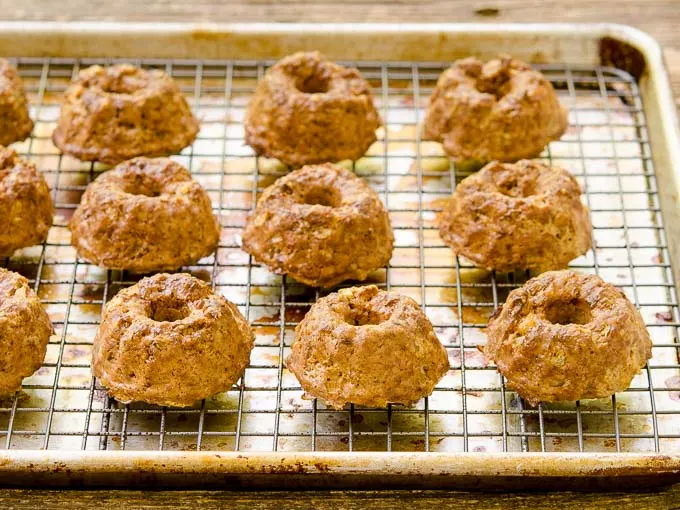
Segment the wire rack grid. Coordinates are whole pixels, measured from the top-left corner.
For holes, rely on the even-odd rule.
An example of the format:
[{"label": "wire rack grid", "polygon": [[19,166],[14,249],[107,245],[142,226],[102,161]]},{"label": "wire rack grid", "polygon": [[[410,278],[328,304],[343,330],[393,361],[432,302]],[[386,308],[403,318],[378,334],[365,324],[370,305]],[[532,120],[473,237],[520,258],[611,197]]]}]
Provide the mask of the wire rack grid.
[{"label": "wire rack grid", "polygon": [[216,254],[185,270],[211,283],[217,291],[238,304],[256,332],[256,346],[244,376],[233,389],[184,410],[139,404],[123,405],[109,398],[90,373],[91,346],[103,305],[122,288],[139,280],[139,275],[101,269],[77,258],[66,226],[87,184],[106,168],[62,156],[50,141],[64,89],[81,68],[94,64],[111,64],[114,60],[16,58],[15,62],[26,84],[36,125],[31,138],[15,147],[44,173],[55,199],[57,214],[46,243],[25,249],[0,262],[30,279],[56,326],[43,367],[25,381],[21,392],[0,404],[0,432],[5,448],[227,450],[246,451],[375,450],[401,451],[680,451],[680,374],[677,354],[680,319],[640,94],[635,79],[621,70],[599,67],[540,66],[570,110],[571,127],[561,141],[552,143],[541,157],[572,171],[583,185],[593,221],[595,249],[571,264],[576,270],[598,274],[623,289],[642,312],[654,342],[654,357],[626,391],[608,399],[530,407],[505,385],[505,381],[478,351],[489,314],[530,275],[487,273],[454,256],[437,235],[436,214],[457,183],[468,174],[452,165],[438,144],[421,140],[419,127],[429,95],[446,63],[354,62],[372,84],[384,123],[377,143],[357,162],[344,162],[380,193],[391,215],[396,241],[391,264],[369,277],[369,282],[414,298],[425,309],[448,352],[452,367],[431,395],[412,408],[369,409],[352,406],[342,411],[328,410],[320,400],[304,400],[298,383],[285,367],[294,328],[321,293],[285,277],[274,276],[240,250],[240,232],[261,191],[288,170],[276,161],[257,157],[243,142],[242,115],[257,81],[271,62],[133,60],[136,65],[164,69],[178,81],[203,125],[197,141],[177,158],[208,191],[224,231]]}]

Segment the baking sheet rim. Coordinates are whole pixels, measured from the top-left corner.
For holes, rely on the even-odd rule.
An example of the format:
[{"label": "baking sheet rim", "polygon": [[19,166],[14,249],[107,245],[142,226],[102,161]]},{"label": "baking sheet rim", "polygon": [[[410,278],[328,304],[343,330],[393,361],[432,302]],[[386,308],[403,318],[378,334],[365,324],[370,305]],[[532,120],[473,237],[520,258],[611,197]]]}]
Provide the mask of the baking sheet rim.
[{"label": "baking sheet rim", "polygon": [[[130,476],[149,475],[153,482],[162,483],[182,477],[183,482],[207,483],[214,484],[216,479],[200,480],[202,476],[223,477],[224,481],[240,480],[243,485],[248,486],[248,478],[257,475],[284,475],[323,478],[329,486],[345,477],[372,477],[377,486],[381,485],[380,475],[403,478],[405,487],[409,485],[408,480],[417,477],[422,482],[429,477],[440,479],[444,478],[479,479],[481,486],[489,487],[488,479],[516,480],[518,487],[522,487],[522,481],[544,479],[558,482],[562,479],[585,480],[589,478],[608,479],[620,477],[637,478],[661,477],[669,484],[680,480],[680,455],[666,455],[643,453],[479,453],[475,452],[457,453],[368,452],[248,453],[209,451],[194,452],[104,451],[49,451],[0,452],[0,486],[30,484],[37,476],[41,482],[62,484],[66,482],[86,485],[95,480],[97,485],[108,479],[111,485],[118,485]],[[139,483],[148,484],[150,480],[140,478]]]}]

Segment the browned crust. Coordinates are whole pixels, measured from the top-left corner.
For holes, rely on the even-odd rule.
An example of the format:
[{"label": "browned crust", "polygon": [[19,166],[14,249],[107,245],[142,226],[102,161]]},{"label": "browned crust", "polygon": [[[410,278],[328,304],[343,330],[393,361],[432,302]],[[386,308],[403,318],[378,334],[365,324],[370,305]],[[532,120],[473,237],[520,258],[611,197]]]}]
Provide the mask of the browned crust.
[{"label": "browned crust", "polygon": [[519,60],[506,56],[483,63],[474,57],[458,60],[441,75],[430,99],[425,119],[423,135],[425,139],[441,142],[445,150],[456,162],[477,161],[484,163],[494,160],[510,162],[537,156],[550,141],[559,139],[568,127],[567,112],[560,104],[552,85],[542,74]]},{"label": "browned crust", "polygon": [[141,273],[173,269],[192,264],[214,252],[219,242],[219,223],[213,215],[209,196],[184,167],[167,158],[151,159],[142,157],[127,161],[104,173],[88,186],[69,224],[72,235],[72,243],[81,257],[99,266],[115,269],[126,269]]},{"label": "browned crust", "polygon": [[[243,232],[243,249],[278,274],[288,274],[300,282],[317,287],[330,287],[348,279],[363,280],[372,272],[388,263],[392,253],[394,238],[388,214],[377,193],[366,183],[351,172],[333,164],[305,166],[279,179],[264,191],[254,212],[248,219]],[[319,200],[326,203],[309,204]]]},{"label": "browned crust", "polygon": [[154,404],[183,407],[231,388],[247,367],[254,342],[254,336],[246,320],[235,305],[223,297],[214,293],[209,285],[187,274],[157,274],[121,291],[105,306],[100,327],[94,339],[92,367],[94,374],[107,389],[110,395],[122,402],[142,401]]},{"label": "browned crust", "polygon": [[0,267],[0,396],[10,395],[20,388],[23,378],[31,375],[42,366],[48,342],[53,330],[51,322],[38,297],[30,287],[27,279],[16,273]]},{"label": "browned crust", "polygon": [[31,134],[33,127],[33,122],[29,115],[28,102],[25,92],[23,82],[19,76],[17,70],[6,60],[0,58],[0,145],[6,145],[23,140]]},{"label": "browned crust", "polygon": [[61,151],[84,161],[97,161],[114,164],[139,156],[155,157],[175,154],[193,142],[199,130],[199,122],[193,115],[185,98],[173,79],[160,70],[145,70],[126,64],[107,67],[93,66],[81,71],[66,90],[57,126],[52,136],[53,142]]},{"label": "browned crust", "polygon": [[31,246],[44,242],[52,223],[54,212],[54,207],[48,186],[42,174],[38,171],[33,163],[18,157],[14,150],[0,146],[0,257],[11,256],[14,251],[20,248]]},{"label": "browned crust", "polygon": [[507,271],[522,269],[541,271],[566,268],[570,261],[586,252],[592,245],[592,226],[588,210],[580,200],[581,189],[574,177],[567,171],[559,167],[551,167],[536,161],[523,160],[515,164],[492,162],[477,173],[466,178],[458,184],[452,197],[440,216],[439,223],[440,236],[457,254],[465,256],[476,265],[490,270]]},{"label": "browned crust", "polygon": [[347,403],[376,407],[383,407],[390,403],[410,405],[431,394],[436,384],[449,369],[447,353],[439,341],[430,322],[415,301],[408,297],[379,290],[375,285],[343,289],[318,300],[296,328],[291,354],[286,363],[287,368],[295,375],[308,395],[322,399],[331,407],[340,409]]},{"label": "browned crust", "polygon": [[[506,377],[509,385],[534,406],[539,402],[569,401],[605,397],[626,389],[635,375],[651,356],[652,342],[639,312],[622,291],[593,275],[583,275],[567,270],[544,273],[530,280],[522,287],[512,291],[500,311],[490,319],[487,329],[488,342],[484,350],[485,355],[497,365],[499,372]],[[562,315],[562,322],[577,322],[565,324],[551,322],[551,315]]]},{"label": "browned crust", "polygon": [[[317,52],[301,53],[288,56],[269,69],[259,83],[248,107],[244,121],[246,143],[254,149],[257,154],[279,159],[282,163],[296,167],[301,165],[359,159],[376,139],[375,131],[382,123],[373,103],[373,96],[370,86],[357,69],[339,66],[325,59]],[[318,93],[308,93],[301,90],[325,90]]]}]

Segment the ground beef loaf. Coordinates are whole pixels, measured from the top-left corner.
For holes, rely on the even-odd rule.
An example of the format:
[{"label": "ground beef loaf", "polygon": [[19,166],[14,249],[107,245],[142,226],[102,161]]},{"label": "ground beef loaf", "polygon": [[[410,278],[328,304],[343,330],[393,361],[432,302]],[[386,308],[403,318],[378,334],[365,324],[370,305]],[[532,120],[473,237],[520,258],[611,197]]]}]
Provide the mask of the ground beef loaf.
[{"label": "ground beef loaf", "polygon": [[151,159],[142,157],[127,161],[104,173],[88,186],[70,222],[72,241],[80,256],[97,265],[113,269],[126,269],[140,273],[164,270],[174,270],[182,266],[189,265],[214,252],[219,242],[219,223],[213,215],[209,196],[185,168],[173,161],[165,158]]},{"label": "ground beef loaf", "polygon": [[23,378],[31,375],[42,366],[48,342],[53,330],[51,322],[38,297],[29,285],[29,280],[18,274],[0,267],[0,396],[7,396],[20,389]]},{"label": "ground beef loaf", "polygon": [[0,257],[9,257],[16,249],[32,246],[43,242],[46,238],[53,219],[54,209],[53,203],[48,186],[43,176],[32,163],[17,156],[14,150],[0,146]]},{"label": "ground beef loaf", "polygon": [[559,167],[551,167],[535,161],[524,160],[514,164],[493,162],[458,184],[451,199],[440,215],[439,229],[441,238],[458,254],[466,257],[476,265],[490,270],[507,271],[526,269],[540,272],[548,270],[565,268],[571,260],[583,254],[591,247],[592,229],[589,212],[580,199],[581,189],[574,177],[567,171]]},{"label": "ground beef loaf", "polygon": [[194,141],[199,130],[199,122],[193,115],[186,100],[175,81],[162,71],[141,69],[127,64],[122,64],[109,67],[93,66],[83,70],[67,88],[56,128],[52,137],[55,144],[61,151],[84,161],[100,161],[111,165],[139,156],[158,157],[177,153]]},{"label": "ground beef loaf", "polygon": [[332,164],[306,166],[279,179],[263,193],[253,214],[248,218],[243,234],[243,249],[278,274],[288,274],[297,280],[311,286],[330,287],[348,279],[363,280],[372,272],[388,263],[392,253],[394,238],[388,214],[377,193],[351,172]]},{"label": "ground beef loaf", "polygon": [[246,320],[235,305],[213,291],[209,285],[187,274],[157,274],[121,291],[105,306],[100,326],[94,341],[92,366],[94,374],[113,397],[122,402],[141,401],[160,405],[184,407],[228,389],[244,374],[254,343],[254,336]]},{"label": "ground beef loaf", "polygon": [[408,297],[379,290],[375,285],[343,289],[318,300],[297,327],[291,353],[286,366],[297,378],[308,396],[321,398],[331,407],[339,409],[348,403],[372,407],[383,407],[390,403],[410,405],[431,394],[436,384],[450,368],[447,353],[435,334],[432,325],[415,301]]},{"label": "ground beef loaf", "polygon": [[29,115],[28,103],[24,89],[23,83],[16,70],[7,60],[0,58],[0,145],[6,145],[23,140],[29,136],[33,128],[33,123]]},{"label": "ground beef loaf", "polygon": [[533,405],[543,402],[566,401],[605,397],[625,390],[652,354],[652,343],[639,312],[622,291],[594,275],[584,275],[566,270],[543,273],[509,294],[507,301],[490,319],[487,329],[488,341],[482,352],[497,365],[500,373],[506,377],[508,385]]},{"label": "ground beef loaf", "polygon": [[458,163],[484,163],[495,160],[511,162],[537,156],[550,141],[559,139],[568,127],[567,112],[561,105],[551,84],[541,73],[532,69],[529,65],[510,57],[504,57],[483,63],[473,57],[457,61],[441,75],[431,97],[425,118],[423,135],[425,139],[441,142],[446,152]]},{"label": "ground beef loaf", "polygon": [[357,69],[343,67],[326,60],[317,52],[295,53],[283,59],[267,71],[259,83],[248,107],[244,122],[246,142],[260,155],[278,159],[288,165],[295,166],[360,158],[376,139],[376,129],[382,124],[373,102],[373,97],[370,86]]}]

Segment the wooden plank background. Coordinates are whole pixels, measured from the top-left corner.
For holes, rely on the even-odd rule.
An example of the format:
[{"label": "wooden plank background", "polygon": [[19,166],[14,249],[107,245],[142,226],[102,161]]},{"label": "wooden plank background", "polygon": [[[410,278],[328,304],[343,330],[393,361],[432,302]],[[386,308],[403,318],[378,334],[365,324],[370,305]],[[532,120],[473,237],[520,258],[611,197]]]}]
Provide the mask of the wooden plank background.
[{"label": "wooden plank background", "polygon": [[432,510],[451,508],[458,510],[487,509],[536,510],[542,508],[576,510],[600,509],[643,510],[678,508],[680,489],[651,493],[611,493],[589,494],[564,492],[544,494],[517,493],[503,495],[484,493],[437,491],[316,491],[303,493],[297,492],[167,491],[152,492],[134,491],[60,491],[0,490],[0,508],[11,510],[45,510],[52,509],[65,510],[136,509],[171,508],[177,510],[219,509],[240,510],[363,510],[368,508],[381,510],[426,508]]},{"label": "wooden plank background", "polygon": [[[552,1],[530,0],[406,0],[386,1],[364,0],[321,1],[301,0],[264,1],[192,0],[0,0],[0,20],[92,21],[297,22],[349,22],[356,21],[389,22],[610,22],[633,25],[649,33],[662,44],[676,99],[676,105],[680,106],[680,3],[675,0],[572,0]],[[13,509],[157,508],[162,506],[179,509],[188,508],[280,509],[285,508],[335,509],[392,508],[446,508],[454,506],[459,509],[484,508],[564,508],[571,509],[602,508],[631,509],[680,508],[680,485],[664,491],[649,493],[612,493],[592,494],[568,493],[503,495],[436,491],[345,492],[309,493],[247,493],[206,491],[192,492],[88,491],[46,491],[0,490],[0,508]]]}]

